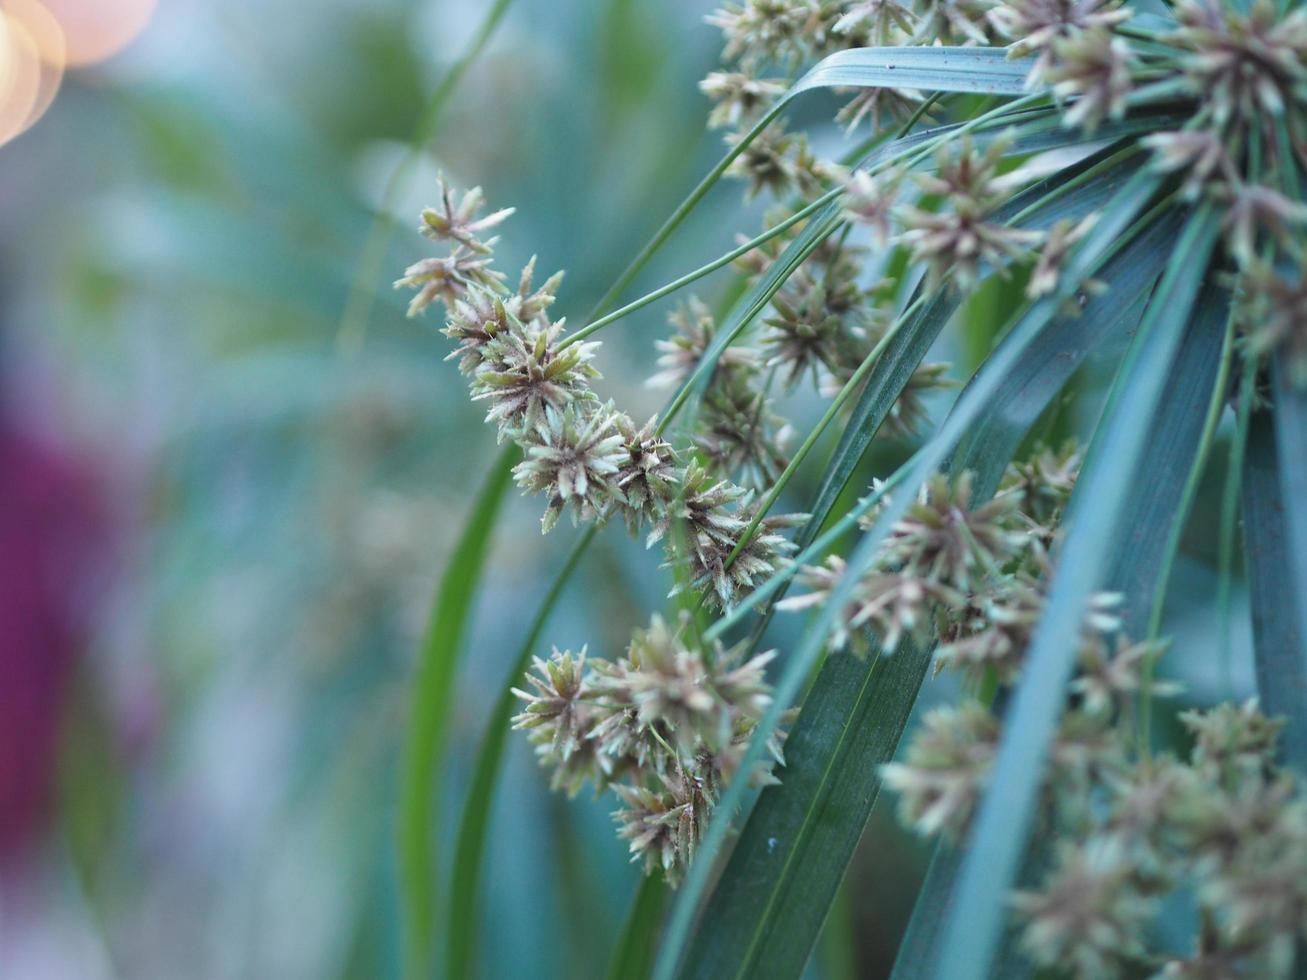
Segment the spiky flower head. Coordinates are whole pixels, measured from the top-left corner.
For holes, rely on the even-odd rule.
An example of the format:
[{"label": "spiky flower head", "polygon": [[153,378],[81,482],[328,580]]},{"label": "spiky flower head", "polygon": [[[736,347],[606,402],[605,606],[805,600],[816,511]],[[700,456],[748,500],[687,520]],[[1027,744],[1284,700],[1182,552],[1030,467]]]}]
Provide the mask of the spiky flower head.
[{"label": "spiky flower head", "polygon": [[504,278],[503,274],[491,268],[489,259],[479,256],[461,247],[457,247],[447,256],[426,258],[408,266],[403,276],[394,282],[394,288],[412,288],[418,290],[408,305],[407,316],[417,316],[438,300],[449,309],[459,300],[466,297],[470,290],[477,288],[494,291],[502,288]]},{"label": "spiky flower head", "polygon": [[1259,125],[1269,136],[1274,133],[1275,121],[1289,110],[1298,116],[1307,105],[1307,12],[1298,9],[1281,16],[1269,0],[1258,0],[1249,7],[1219,3],[1214,0],[1177,0],[1173,12],[1181,26],[1167,40],[1187,52],[1179,62],[1192,92],[1204,101],[1201,117],[1208,117],[1221,129],[1231,124],[1243,129]]},{"label": "spiky flower head", "polygon": [[[668,316],[668,322],[677,329],[669,339],[656,341],[655,346],[661,353],[656,362],[661,371],[648,379],[645,384],[654,388],[674,387],[686,381],[698,366],[716,334],[716,324],[708,307],[694,295]],[[731,344],[722,351],[714,368],[714,378],[739,372],[750,373],[758,368],[757,353],[748,348]]]},{"label": "spiky flower head", "polygon": [[565,762],[581,745],[587,733],[584,700],[587,694],[584,672],[586,657],[585,647],[575,657],[571,651],[560,652],[555,647],[549,660],[534,658],[535,674],[527,674],[526,679],[534,691],[513,688],[512,693],[527,704],[525,709],[513,717],[513,727],[539,733],[551,752]]},{"label": "spiky flower head", "polygon": [[[777,120],[756,135],[732,162],[727,171],[728,175],[747,181],[746,200],[751,200],[765,190],[775,197],[782,197],[795,193],[806,196],[816,192],[830,176],[823,163],[814,156],[804,134],[787,132],[783,120]],[[743,136],[732,136],[730,142],[738,141]]]},{"label": "spiky flower head", "polygon": [[783,80],[756,78],[746,72],[712,72],[700,84],[701,91],[716,103],[708,119],[709,128],[714,129],[726,127],[737,128],[750,123],[786,90]]},{"label": "spiky flower head", "polygon": [[707,23],[721,29],[726,43],[722,53],[724,61],[740,61],[745,67],[768,62],[793,65],[807,58],[813,46],[823,43],[823,20],[821,7],[817,0],[744,0],[744,3],[728,3],[704,19]]},{"label": "spiky flower head", "polygon": [[652,418],[638,429],[627,415],[618,412],[614,419],[622,441],[623,456],[614,480],[628,527],[634,534],[645,521],[654,522],[675,495],[680,478],[680,468],[676,455],[669,442],[657,435],[657,417]]},{"label": "spiky flower head", "polygon": [[1238,177],[1224,140],[1210,129],[1187,129],[1151,134],[1140,139],[1141,145],[1153,151],[1152,166],[1162,173],[1185,172],[1184,195],[1192,201],[1209,185],[1236,182]]},{"label": "spiky flower head", "polygon": [[675,888],[692,858],[708,816],[709,802],[689,778],[674,775],[659,790],[637,785],[615,784],[613,788],[623,806],[613,814],[620,838],[628,841],[633,861],[643,860],[645,875],[661,868],[667,882]]},{"label": "spiky flower head", "polygon": [[[933,622],[932,610],[936,605],[957,606],[965,601],[960,594],[937,583],[912,575],[873,566],[852,585],[847,600],[835,617],[829,642],[832,650],[851,649],[857,655],[865,655],[870,649],[863,634],[868,629],[872,631],[881,650],[888,654],[894,653],[906,638],[926,643]],[[804,565],[796,581],[809,592],[781,600],[776,607],[784,611],[796,611],[829,603],[832,594],[849,573],[844,558],[832,555],[820,566]]]},{"label": "spiky flower head", "polygon": [[1063,264],[1071,250],[1087,235],[1097,221],[1097,213],[1091,213],[1078,221],[1059,219],[1049,230],[1046,238],[1039,250],[1036,262],[1027,285],[1026,294],[1028,298],[1034,300],[1055,292],[1059,284]]},{"label": "spiky flower head", "polygon": [[1069,37],[1080,31],[1096,29],[1110,29],[1130,18],[1132,11],[1115,0],[1007,0],[989,11],[989,19],[1003,36],[1012,40],[1009,50],[1014,57],[1038,54],[1030,76],[1032,82],[1040,82],[1053,61],[1052,49],[1055,42]]},{"label": "spiky flower head", "polygon": [[1248,277],[1246,316],[1242,317],[1251,353],[1263,355],[1273,351],[1282,351],[1291,381],[1300,389],[1307,390],[1307,259],[1303,259],[1287,276],[1261,265],[1255,266]]},{"label": "spiky flower head", "polygon": [[987,575],[991,575],[1018,553],[1026,541],[1026,535],[1014,527],[1017,502],[1011,496],[999,495],[978,506],[972,505],[972,475],[968,470],[953,479],[939,473],[926,483],[905,515],[894,525],[883,546],[886,563],[897,565],[905,572],[965,594],[978,591]]},{"label": "spiky flower head", "polygon": [[688,580],[692,588],[712,588],[708,598],[730,609],[757,584],[778,570],[782,560],[795,546],[778,532],[801,522],[805,515],[768,516],[762,520],[749,540],[734,554],[753,516],[748,507],[751,494],[742,487],[727,481],[714,481],[702,465],[693,460],[687,468],[680,490],[647,539],[650,544],[670,535],[673,542],[683,540],[688,551]]},{"label": "spiky flower head", "polygon": [[900,42],[905,36],[910,37],[917,31],[917,17],[911,3],[905,5],[897,0],[861,0],[855,3],[843,5],[844,11],[832,26],[833,33],[854,37],[864,42],[863,46],[889,46]]},{"label": "spiky flower head", "polygon": [[1224,703],[1206,712],[1194,710],[1182,713],[1180,719],[1195,738],[1193,758],[1196,765],[1214,774],[1231,774],[1237,776],[1252,773],[1261,773],[1271,762],[1284,723],[1282,719],[1270,719],[1260,711],[1254,699],[1239,705]]},{"label": "spiky flower head", "polygon": [[784,371],[786,387],[793,388],[806,372],[816,379],[821,368],[831,372],[837,368],[848,333],[843,316],[831,309],[825,280],[796,275],[771,301],[775,313],[764,321],[767,327],[761,342],[767,366]]},{"label": "spiky flower head", "polygon": [[1056,866],[1040,890],[1017,893],[1013,901],[1018,914],[1026,923],[1021,938],[1022,947],[1039,966],[1067,968],[1078,977],[1101,977],[1118,975],[1124,962],[1143,953],[1143,926],[1153,911],[1153,905],[1136,891],[1132,878],[1133,869],[1121,847],[1111,838],[1096,838],[1084,843],[1063,843],[1058,850]]},{"label": "spiky flower head", "polygon": [[1062,116],[1064,125],[1094,132],[1104,119],[1119,119],[1124,115],[1127,98],[1132,90],[1130,66],[1135,56],[1126,41],[1101,27],[1076,32],[1053,41],[1053,64],[1043,73],[1056,99],[1072,101]]},{"label": "spiky flower head", "polygon": [[1026,460],[1012,463],[1007,467],[1000,485],[1000,494],[1014,499],[1017,510],[1048,538],[1058,523],[1070,497],[1084,459],[1075,441],[1067,440],[1057,451],[1044,446]]},{"label": "spiky flower head", "polygon": [[476,217],[486,203],[481,187],[475,187],[463,194],[461,201],[455,204],[453,190],[440,178],[439,182],[441,202],[440,207],[423,209],[419,229],[426,237],[438,241],[451,242],[479,255],[491,255],[496,239],[482,240],[482,233],[496,227],[515,212],[514,208],[505,208],[480,218]]},{"label": "spiky flower head", "polygon": [[1221,185],[1214,194],[1226,206],[1223,222],[1227,245],[1241,268],[1247,269],[1256,264],[1258,247],[1263,237],[1273,237],[1282,248],[1290,245],[1297,239],[1291,227],[1302,228],[1307,222],[1307,205],[1290,199],[1272,188],[1257,184],[1239,183]]},{"label": "spiky flower head", "polygon": [[987,16],[994,5],[994,0],[922,0],[918,8],[917,26],[912,39],[913,43],[921,44],[968,45],[990,45],[992,37],[991,25]]},{"label": "spiky flower head", "polygon": [[[1113,645],[1099,636],[1092,636],[1088,642],[1082,643],[1079,660],[1079,673],[1070,686],[1071,693],[1079,696],[1082,710],[1092,715],[1106,716],[1123,709],[1140,689],[1143,674],[1165,651],[1167,644],[1162,641],[1131,642],[1124,634],[1118,634]],[[1154,696],[1164,697],[1178,692],[1179,688],[1171,682],[1154,682],[1151,689]]]},{"label": "spiky flower head", "polygon": [[558,414],[575,402],[593,401],[596,397],[589,387],[589,380],[600,376],[591,363],[598,343],[585,342],[562,346],[563,321],[550,324],[519,324],[516,329],[496,334],[482,349],[483,362],[473,377],[471,388],[473,400],[489,400],[490,406],[486,419],[500,425],[500,437],[525,438],[542,422],[547,408]]},{"label": "spiky flower head", "polygon": [[689,640],[686,620],[675,630],[655,614],[648,629],[634,632],[625,660],[595,684],[599,696],[635,706],[639,724],[665,733],[683,755],[692,755],[699,743],[715,748],[723,747],[732,739],[738,718],[757,719],[771,702],[770,689],[765,680],[764,669],[775,652],[761,654],[741,664],[742,646],[728,652],[717,644],[710,656]]},{"label": "spiky flower head", "polygon": [[885,248],[892,235],[892,216],[897,200],[897,184],[894,179],[879,175],[873,175],[864,170],[855,169],[842,174],[842,180],[845,192],[844,213],[851,221],[870,228],[877,247]]},{"label": "spiky flower head", "polygon": [[753,385],[750,376],[737,372],[723,378],[705,393],[696,422],[695,446],[717,474],[737,480],[746,487],[758,489],[771,486],[789,461],[783,451],[790,434],[789,426],[770,409],[770,401],[765,391]]},{"label": "spiky flower head", "polygon": [[564,509],[571,506],[574,522],[605,517],[618,494],[616,477],[625,459],[623,440],[611,405],[586,412],[573,403],[560,411],[547,407],[524,441],[525,459],[512,470],[515,480],[524,491],[547,494],[547,508],[542,520],[542,531],[546,533],[555,526]]},{"label": "spiky flower head", "polygon": [[899,819],[925,837],[941,833],[952,839],[960,837],[969,825],[992,766],[999,738],[999,722],[983,707],[972,700],[958,706],[935,709],[923,718],[921,728],[910,744],[904,762],[887,764],[881,767],[884,784],[899,794]]},{"label": "spiky flower head", "polygon": [[1009,197],[1010,184],[998,175],[998,164],[1010,143],[1008,139],[996,139],[983,154],[977,151],[968,135],[952,144],[944,144],[937,152],[937,174],[914,174],[914,179],[925,193],[942,196],[945,204],[939,212],[911,206],[901,206],[895,212],[904,229],[897,240],[911,247],[913,260],[927,263],[933,281],[937,283],[948,277],[964,292],[977,282],[982,262],[991,266],[1004,275],[1008,261],[1026,258],[1030,246],[1042,240],[1042,232],[1015,228],[988,220],[995,209]]}]

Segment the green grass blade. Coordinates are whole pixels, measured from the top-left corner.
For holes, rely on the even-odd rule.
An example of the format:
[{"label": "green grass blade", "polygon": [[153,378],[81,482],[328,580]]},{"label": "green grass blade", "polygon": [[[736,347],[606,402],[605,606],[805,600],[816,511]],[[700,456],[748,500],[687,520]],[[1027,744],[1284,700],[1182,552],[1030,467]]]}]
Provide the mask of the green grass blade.
[{"label": "green grass blade", "polygon": [[787,764],[783,784],[762,792],[706,911],[681,976],[706,979],[799,975],[812,949],[881,786],[877,767],[892,758],[930,662],[930,649],[906,645],[892,656],[862,659],[846,654],[833,654],[824,666],[786,743]]},{"label": "green grass blade", "polygon": [[[776,684],[773,703],[760,721],[739,768],[746,772],[763,756],[766,741],[787,708],[794,703],[821,653],[834,612],[841,608],[857,575],[867,566],[890,527],[902,516],[919,488],[940,465],[1002,387],[1012,365],[1086,279],[1097,272],[1105,257],[1112,253],[1158,188],[1157,176],[1140,172],[1120,191],[1101,220],[1069,260],[1063,281],[1055,294],[1031,306],[1018,319],[1010,334],[1012,341],[980,367],[976,381],[965,390],[938,432],[899,473],[897,490],[884,505],[871,529],[866,532],[850,557],[849,573],[823,606],[814,612],[797,647],[790,653]],[[735,781],[727,787],[700,843],[699,850],[674,903],[654,973],[657,980],[669,980],[676,973],[686,948],[690,929],[714,869],[714,859],[725,841],[735,809],[741,804],[746,787],[743,781]]]},{"label": "green grass blade", "polygon": [[[796,974],[802,967],[864,827],[879,788],[878,766],[891,758],[928,663],[928,653],[913,650],[871,665],[843,655],[831,658],[821,670],[787,745],[787,771],[782,785],[765,790],[749,818],[700,925],[685,976],[750,976],[763,965],[778,976]],[[990,437],[979,441],[994,472],[985,495],[991,492],[1023,433],[1053,398],[1089,348],[1087,338],[1129,328],[1138,317],[1144,296],[1164,266],[1164,241],[1175,231],[1172,224],[1163,223],[1129,244],[1103,268],[1100,278],[1112,285],[1080,315],[1055,318],[1013,364],[1007,380],[986,413],[982,429]],[[1005,417],[1002,441],[996,436],[992,419]],[[978,462],[961,453],[963,465]]]},{"label": "green grass blade", "polygon": [[1119,522],[1130,494],[1148,491],[1137,478],[1148,451],[1146,424],[1163,397],[1166,381],[1204,278],[1220,223],[1206,208],[1188,224],[1176,248],[1123,370],[1119,392],[1097,432],[1073,499],[1066,538],[1044,615],[1036,633],[1013,701],[990,782],[981,805],[945,928],[940,957],[931,975],[946,980],[980,980],[987,976],[1002,937],[1007,909],[1006,897],[1018,871],[1032,821],[1048,746],[1063,709],[1066,687],[1074,664],[1075,645],[1066,638],[1076,635],[1089,593],[1101,585],[1113,554]]},{"label": "green grass blade", "polygon": [[450,978],[472,977],[475,944],[478,937],[480,886],[486,838],[490,827],[495,792],[508,735],[515,701],[510,688],[519,683],[537,649],[541,634],[575,568],[595,536],[598,527],[591,523],[581,534],[555,578],[534,617],[488,718],[473,772],[472,782],[459,821],[450,891],[446,937],[446,976]]},{"label": "green grass blade", "polygon": [[651,259],[724,174],[732,162],[775,119],[794,98],[810,90],[825,87],[915,87],[930,91],[971,92],[1026,96],[1023,80],[1031,64],[1024,60],[1007,61],[1005,49],[953,48],[891,48],[887,49],[858,49],[835,53],[816,65],[781,97],[740,141],[728,151],[655,232],[596,304],[587,319],[587,323],[608,312]]},{"label": "green grass blade", "polygon": [[654,958],[656,933],[669,890],[659,877],[651,875],[642,878],[610,961],[607,973],[608,980],[641,980],[648,976]]},{"label": "green grass blade", "polygon": [[1254,644],[1254,665],[1261,705],[1268,714],[1285,716],[1286,725],[1280,740],[1285,760],[1307,771],[1307,632],[1303,629],[1302,609],[1307,591],[1294,564],[1292,539],[1285,526],[1294,505],[1285,497],[1283,487],[1283,459],[1277,437],[1277,424],[1284,413],[1260,411],[1252,417],[1243,475],[1243,506],[1245,557],[1247,562]]},{"label": "green grass blade", "polygon": [[426,627],[415,674],[400,790],[398,840],[404,934],[404,976],[417,979],[428,975],[433,964],[437,871],[433,846],[436,788],[453,693],[458,655],[499,509],[511,480],[511,470],[518,451],[512,445],[499,454],[477,495],[476,503],[442,577]]},{"label": "green grass blade", "polygon": [[1272,372],[1275,409],[1277,413],[1276,429],[1282,498],[1285,502],[1284,531],[1290,544],[1288,553],[1298,590],[1297,606],[1301,635],[1307,636],[1307,391],[1294,386],[1290,378],[1285,358],[1276,356]]},{"label": "green grass blade", "polygon": [[964,47],[886,47],[848,49],[831,54],[815,66],[792,87],[788,98],[817,87],[883,87],[910,88],[925,91],[1020,96],[1031,92],[1024,84],[1034,59],[1010,58],[1006,48]]},{"label": "green grass blade", "polygon": [[1213,283],[1207,283],[1196,304],[1193,324],[1165,385],[1166,397],[1151,420],[1147,441],[1152,450],[1137,479],[1146,491],[1133,495],[1127,502],[1122,521],[1125,531],[1115,564],[1105,581],[1105,587],[1124,596],[1120,613],[1126,632],[1134,638],[1146,636],[1162,568],[1188,512],[1187,488],[1204,440],[1208,411],[1221,370],[1230,310],[1230,294]]}]

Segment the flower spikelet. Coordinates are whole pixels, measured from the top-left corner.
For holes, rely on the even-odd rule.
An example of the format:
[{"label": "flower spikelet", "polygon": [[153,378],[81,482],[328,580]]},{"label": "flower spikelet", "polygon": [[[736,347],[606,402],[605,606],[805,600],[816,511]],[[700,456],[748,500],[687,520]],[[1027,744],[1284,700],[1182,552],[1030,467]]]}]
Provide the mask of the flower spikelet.
[{"label": "flower spikelet", "polygon": [[924,717],[920,732],[911,742],[904,762],[884,765],[881,770],[885,784],[899,794],[899,818],[925,837],[942,832],[953,840],[965,832],[987,780],[997,748],[999,729],[997,720],[977,702],[966,702],[956,707],[935,709]]},{"label": "flower spikelet", "polygon": [[560,411],[547,409],[525,444],[526,458],[513,469],[517,484],[527,492],[548,494],[547,509],[542,519],[542,530],[546,533],[554,527],[563,510],[571,505],[574,521],[605,517],[618,491],[614,481],[625,458],[622,438],[611,405],[584,415],[574,404]]},{"label": "flower spikelet", "polygon": [[501,442],[505,437],[524,438],[540,424],[547,408],[558,414],[575,402],[596,400],[588,381],[599,376],[591,362],[598,344],[581,342],[564,348],[559,342],[564,325],[561,321],[552,324],[522,325],[518,328],[498,334],[482,348],[483,363],[474,376],[471,387],[474,400],[487,399],[491,405],[486,419],[499,425]]}]

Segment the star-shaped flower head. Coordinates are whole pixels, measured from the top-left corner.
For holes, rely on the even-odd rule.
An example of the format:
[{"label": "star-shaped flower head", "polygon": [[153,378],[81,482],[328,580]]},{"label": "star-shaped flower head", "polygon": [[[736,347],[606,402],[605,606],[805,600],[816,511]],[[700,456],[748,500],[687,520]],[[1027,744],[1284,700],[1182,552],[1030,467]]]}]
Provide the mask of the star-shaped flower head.
[{"label": "star-shaped flower head", "polygon": [[617,426],[612,405],[586,411],[574,403],[560,411],[551,407],[545,410],[524,443],[525,459],[514,467],[513,474],[519,486],[528,492],[547,494],[548,502],[541,529],[546,533],[554,527],[563,510],[570,506],[574,523],[580,520],[603,519],[620,495],[615,482],[625,457],[623,438]]}]

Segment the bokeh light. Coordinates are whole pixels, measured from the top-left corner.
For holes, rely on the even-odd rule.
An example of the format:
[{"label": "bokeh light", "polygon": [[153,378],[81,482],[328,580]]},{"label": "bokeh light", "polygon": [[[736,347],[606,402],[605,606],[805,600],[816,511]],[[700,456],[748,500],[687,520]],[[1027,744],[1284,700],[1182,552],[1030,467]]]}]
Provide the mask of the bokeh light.
[{"label": "bokeh light", "polygon": [[68,67],[80,67],[100,62],[118,53],[144,30],[157,5],[157,0],[44,0],[46,6],[62,27],[66,45],[66,56]]},{"label": "bokeh light", "polygon": [[52,104],[62,81],[66,52],[63,33],[58,21],[39,0],[0,0],[0,84],[0,145],[11,140],[35,124]]}]

